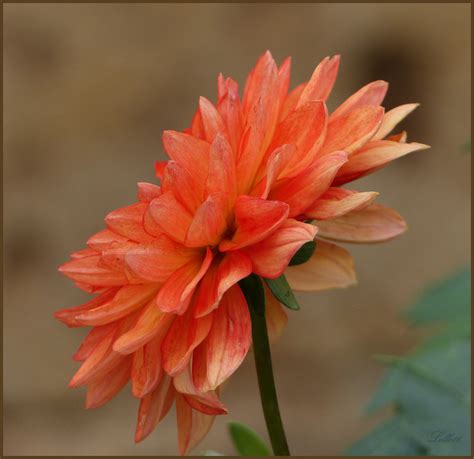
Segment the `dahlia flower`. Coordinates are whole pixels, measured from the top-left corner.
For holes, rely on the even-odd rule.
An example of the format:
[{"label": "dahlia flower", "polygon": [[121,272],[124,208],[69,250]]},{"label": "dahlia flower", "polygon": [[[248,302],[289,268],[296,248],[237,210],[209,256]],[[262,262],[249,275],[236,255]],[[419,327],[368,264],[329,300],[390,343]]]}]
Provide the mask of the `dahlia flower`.
[{"label": "dahlia flower", "polygon": [[[77,251],[58,269],[74,281],[79,288],[96,295],[87,303],[57,312],[56,317],[70,327],[93,327],[73,357],[82,364],[70,382],[70,387],[87,386],[86,408],[103,406],[131,380],[131,391],[140,400],[135,438],[137,442],[147,437],[175,403],[180,453],[185,454],[209,432],[215,416],[228,412],[219,397],[220,387],[242,363],[252,343],[250,310],[238,282],[253,274],[269,280],[284,275],[293,289],[307,291],[348,286],[356,281],[350,253],[330,241],[365,243],[386,241],[404,232],[407,225],[397,212],[373,202],[378,193],[344,188],[346,184],[381,168],[394,159],[428,146],[406,141],[406,132],[390,136],[392,129],[418,105],[409,103],[386,112],[381,105],[389,84],[379,80],[364,86],[330,114],[326,104],[338,72],[339,56],[323,59],[309,80],[289,92],[290,58],[278,67],[269,52],[264,53],[250,73],[241,100],[236,81],[218,76],[216,104],[203,97],[189,127],[182,132],[166,130],[161,138],[169,160],[155,164],[159,184],[138,183],[138,202],[109,213],[105,218],[106,228],[89,238],[87,248]],[[267,323],[271,335],[277,336],[287,321],[287,314],[265,285]],[[305,264],[287,266],[297,250],[317,237],[316,251]]]}]

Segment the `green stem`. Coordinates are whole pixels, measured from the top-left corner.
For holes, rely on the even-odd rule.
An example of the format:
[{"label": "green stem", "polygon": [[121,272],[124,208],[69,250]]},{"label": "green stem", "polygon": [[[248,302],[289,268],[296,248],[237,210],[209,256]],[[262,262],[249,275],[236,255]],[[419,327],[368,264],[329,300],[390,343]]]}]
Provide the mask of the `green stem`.
[{"label": "green stem", "polygon": [[253,307],[249,307],[252,321],[252,335],[253,341],[255,362],[258,380],[261,401],[268,432],[271,442],[274,455],[279,456],[289,456],[290,454],[285,434],[278,404],[273,373],[267,327],[265,316],[256,313]]}]

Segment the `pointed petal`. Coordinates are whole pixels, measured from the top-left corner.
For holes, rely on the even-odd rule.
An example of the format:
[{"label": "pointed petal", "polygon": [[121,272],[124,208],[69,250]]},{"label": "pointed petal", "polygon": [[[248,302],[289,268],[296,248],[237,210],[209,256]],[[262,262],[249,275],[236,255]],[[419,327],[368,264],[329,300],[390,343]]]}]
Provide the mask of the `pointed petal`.
[{"label": "pointed petal", "polygon": [[209,151],[210,145],[206,142],[190,135],[174,131],[164,131],[162,138],[164,147],[169,157],[177,162],[187,170],[199,183],[205,183],[208,171],[209,157]]},{"label": "pointed petal", "polygon": [[238,144],[243,131],[243,117],[240,99],[238,92],[238,85],[234,81],[227,77],[225,84],[226,88],[226,92],[220,100],[217,107],[227,131],[227,136],[233,152],[236,153],[238,148]]},{"label": "pointed petal", "polygon": [[70,254],[70,258],[73,259],[77,259],[95,255],[97,255],[97,251],[94,250],[89,248],[85,248],[77,251]]},{"label": "pointed petal", "polygon": [[174,272],[193,259],[199,258],[200,254],[196,250],[187,248],[173,241],[165,236],[161,236],[149,244],[142,244],[126,253],[125,260],[126,263],[134,273],[143,279],[152,282],[163,282]]},{"label": "pointed petal", "polygon": [[141,400],[138,415],[137,425],[135,435],[135,442],[139,442],[146,438],[155,428],[160,421],[165,417],[170,408],[175,396],[175,391],[173,386],[171,383],[171,379],[168,375],[164,375],[156,389],[152,392],[148,394]]},{"label": "pointed petal", "polygon": [[141,307],[147,302],[151,300],[158,290],[159,286],[155,284],[147,284],[143,285],[131,285],[122,287],[111,301],[105,304],[81,313],[76,316],[76,319],[79,324],[93,326],[103,325],[121,318]]},{"label": "pointed petal", "polygon": [[83,312],[96,308],[108,303],[115,295],[119,288],[109,288],[89,301],[84,304],[70,308],[66,308],[59,310],[54,313],[55,318],[59,320],[65,324],[69,327],[78,327],[82,325],[76,321],[76,316]]},{"label": "pointed petal", "polygon": [[161,346],[163,339],[163,335],[157,335],[133,354],[133,362],[131,370],[132,392],[135,397],[142,398],[154,390],[159,384],[164,373],[161,366]]},{"label": "pointed petal", "polygon": [[217,310],[215,311],[212,326],[205,341],[207,348],[206,358],[207,362],[207,381],[210,389],[215,389],[221,384],[239,367],[246,355],[251,343],[251,328],[250,317],[247,304],[239,286],[235,285],[225,293]]},{"label": "pointed petal", "polygon": [[116,233],[108,229],[105,229],[95,234],[88,239],[87,244],[90,248],[97,251],[101,251],[107,249],[112,243],[117,242],[127,242],[128,240],[127,238]]},{"label": "pointed petal", "polygon": [[152,201],[149,206],[151,216],[168,237],[180,243],[184,242],[187,232],[192,220],[192,215],[184,206],[179,203],[172,192],[166,192]]},{"label": "pointed petal", "polygon": [[291,62],[291,57],[287,57],[283,62],[278,70],[278,87],[279,85],[277,101],[278,99],[278,105],[279,109],[281,109],[285,100],[287,96],[290,82]]},{"label": "pointed petal", "polygon": [[204,340],[208,333],[212,323],[213,315],[212,313],[200,318],[194,318],[194,312],[191,308],[184,314],[176,317],[163,342],[162,347],[162,354],[163,368],[169,375],[173,376],[181,372],[188,363],[194,349],[197,346]]},{"label": "pointed petal", "polygon": [[306,87],[306,83],[302,83],[289,92],[289,93],[285,99],[279,113],[278,120],[280,121],[286,118],[296,107],[300,98],[302,93]]},{"label": "pointed petal", "polygon": [[199,282],[206,273],[212,261],[213,255],[211,250],[207,248],[205,257],[201,260],[194,260],[189,262],[170,276],[158,293],[156,300],[157,307],[164,312],[182,314],[186,309],[188,305],[195,288]]},{"label": "pointed petal", "polygon": [[192,409],[183,396],[178,394],[176,397],[177,423],[178,429],[178,438],[180,454],[184,455],[195,447],[206,435],[212,426],[214,420],[214,416],[207,415]]},{"label": "pointed petal", "polygon": [[86,336],[78,349],[73,356],[73,360],[78,361],[83,361],[87,359],[98,345],[116,328],[116,324],[106,324],[108,325],[94,327],[90,331]]},{"label": "pointed petal", "polygon": [[209,100],[204,97],[200,97],[199,101],[199,105],[204,128],[206,139],[209,143],[212,143],[218,134],[221,134],[225,132],[225,127],[222,119],[219,113],[216,108]]},{"label": "pointed petal", "polygon": [[227,193],[220,192],[211,194],[201,206],[197,210],[187,232],[184,245],[188,247],[193,247],[214,246],[218,244],[227,228],[227,216],[229,204]]},{"label": "pointed petal", "polygon": [[356,283],[356,275],[354,269],[353,259],[348,251],[336,245],[324,241],[318,240],[316,249],[312,257],[305,263],[300,265],[288,267],[284,273],[292,289],[299,291],[316,291],[335,288],[344,288],[352,285]]},{"label": "pointed petal", "polygon": [[318,154],[322,155],[335,151],[343,151],[350,153],[364,145],[374,134],[378,129],[383,118],[384,111],[383,107],[362,107],[354,110],[329,122],[325,142]]},{"label": "pointed petal", "polygon": [[161,190],[160,186],[153,184],[145,182],[138,182],[138,192],[137,197],[139,201],[146,202],[150,202],[161,194]]},{"label": "pointed petal", "polygon": [[133,205],[112,211],[105,217],[105,221],[109,229],[135,242],[150,242],[154,238],[144,230],[143,223],[143,217],[148,204],[141,202]]},{"label": "pointed petal", "polygon": [[219,247],[221,251],[235,250],[241,248],[254,244],[264,239],[274,231],[281,225],[288,215],[288,205],[282,202],[274,201],[270,201],[259,198],[248,196],[240,196],[236,201],[235,210],[236,226],[237,230],[231,240],[225,240],[220,243]]},{"label": "pointed petal", "polygon": [[325,220],[339,217],[347,213],[364,208],[372,203],[379,193],[375,192],[360,192],[339,188],[331,187],[322,195],[305,211],[305,215],[308,219]]},{"label": "pointed petal", "polygon": [[405,104],[397,107],[385,113],[381,124],[377,132],[374,136],[372,140],[379,140],[384,138],[394,129],[393,128],[420,105],[417,103],[410,104]]},{"label": "pointed petal", "polygon": [[298,102],[298,107],[303,105],[308,102],[318,100],[326,100],[329,96],[334,85],[337,75],[341,56],[337,55],[331,58],[327,57],[316,67],[310,80],[307,84]]},{"label": "pointed petal", "polygon": [[119,272],[100,266],[100,255],[96,255],[89,257],[74,259],[60,266],[58,270],[65,275],[73,280],[93,286],[109,287],[120,286],[128,283],[127,277],[123,272]]},{"label": "pointed petal", "polygon": [[88,409],[97,408],[104,405],[114,397],[126,385],[130,378],[131,358],[126,358],[107,373],[104,375],[91,382],[88,386],[86,398],[86,408]]},{"label": "pointed petal", "polygon": [[166,334],[175,318],[175,314],[169,314],[159,311],[154,298],[143,310],[134,327],[119,337],[113,344],[114,351],[126,355],[136,351],[154,338],[159,337],[163,338]]},{"label": "pointed petal", "polygon": [[335,219],[317,222],[319,229],[319,236],[333,240],[356,243],[373,243],[387,241],[405,232],[407,227],[405,222],[401,216],[394,210],[377,204],[373,204],[363,209],[351,212]]},{"label": "pointed petal", "polygon": [[236,192],[236,177],[234,157],[231,147],[226,138],[219,134],[215,139],[211,146],[210,153],[209,171],[206,186],[206,195],[208,195],[219,192],[228,193],[230,200],[230,205],[234,203]]},{"label": "pointed petal", "polygon": [[428,145],[417,143],[400,143],[388,140],[369,141],[362,149],[355,152],[349,157],[349,161],[339,170],[333,185],[340,185],[357,179],[379,169],[395,159],[413,152],[430,148]]},{"label": "pointed petal", "polygon": [[324,193],[331,184],[337,172],[347,160],[347,155],[343,152],[335,152],[318,158],[312,166],[295,177],[282,181],[273,188],[268,197],[277,201],[286,202],[290,207],[288,217],[295,217],[301,214],[320,196]]},{"label": "pointed petal", "polygon": [[256,244],[249,247],[246,252],[252,262],[254,273],[266,278],[275,278],[280,276],[284,271],[293,256],[301,246],[305,243],[313,240],[318,229],[313,225],[306,224],[293,219],[288,219],[272,234],[264,240]]},{"label": "pointed petal", "polygon": [[388,88],[388,83],[382,80],[378,80],[370,83],[363,87],[351,96],[332,113],[330,119],[333,120],[339,117],[346,116],[352,111],[361,107],[368,106],[378,106],[382,103]]}]

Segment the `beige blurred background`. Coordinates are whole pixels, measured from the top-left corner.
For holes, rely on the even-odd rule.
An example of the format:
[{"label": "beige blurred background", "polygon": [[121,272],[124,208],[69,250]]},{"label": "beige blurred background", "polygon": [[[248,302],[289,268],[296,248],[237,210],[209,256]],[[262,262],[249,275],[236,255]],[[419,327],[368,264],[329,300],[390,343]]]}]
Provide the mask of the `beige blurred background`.
[{"label": "beige blurred background", "polygon": [[[127,388],[114,400],[99,410],[85,411],[83,389],[69,390],[66,385],[78,365],[70,359],[86,330],[69,330],[53,319],[54,310],[82,302],[87,296],[55,271],[72,250],[81,248],[89,235],[101,229],[103,216],[110,210],[134,202],[137,181],[153,181],[153,161],[164,157],[159,134],[165,129],[183,129],[188,125],[200,95],[215,99],[217,73],[222,71],[242,82],[259,55],[268,47],[279,62],[288,55],[293,56],[292,86],[308,79],[315,65],[326,55],[343,54],[340,75],[331,100],[332,106],[372,79],[387,79],[391,84],[386,106],[419,101],[422,105],[405,123],[410,139],[430,144],[434,148],[400,160],[386,169],[355,184],[356,189],[381,191],[379,201],[399,209],[411,227],[404,237],[384,245],[354,247],[360,285],[347,290],[300,296],[302,311],[290,314],[290,324],[273,351],[279,398],[293,455],[336,455],[387,414],[365,419],[361,412],[381,378],[382,367],[371,358],[374,353],[405,353],[416,341],[418,333],[408,327],[399,316],[423,286],[470,262],[470,155],[463,146],[470,138],[470,4],[195,4],[42,4],[4,5],[4,234],[5,256],[4,301],[4,453],[10,455],[157,455],[177,453],[174,413],[146,441],[136,446],[133,441],[137,404]],[[247,423],[266,437],[252,359],[248,359],[228,385],[223,395],[231,414],[218,419],[212,432],[197,450],[214,449],[230,455],[233,451],[224,426],[229,419]]]}]

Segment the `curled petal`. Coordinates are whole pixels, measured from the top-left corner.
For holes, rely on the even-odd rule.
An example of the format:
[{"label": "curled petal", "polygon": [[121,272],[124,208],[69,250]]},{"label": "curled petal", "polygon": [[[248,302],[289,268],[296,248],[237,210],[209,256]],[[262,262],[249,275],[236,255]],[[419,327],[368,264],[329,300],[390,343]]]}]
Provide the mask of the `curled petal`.
[{"label": "curled petal", "polygon": [[318,240],[316,249],[313,255],[306,263],[295,266],[289,266],[285,272],[285,275],[290,285],[294,290],[301,291],[316,291],[335,288],[344,288],[356,283],[356,275],[354,269],[353,259],[348,251],[334,244],[324,241]]},{"label": "curled petal", "polygon": [[339,117],[346,116],[352,111],[358,108],[368,106],[379,106],[382,102],[388,89],[388,83],[381,80],[372,82],[363,87],[351,96],[333,112],[330,119],[333,120]]},{"label": "curled petal", "polygon": [[105,221],[109,229],[135,242],[149,242],[154,238],[144,230],[143,223],[143,216],[148,206],[147,203],[141,202],[133,205],[112,211],[105,217]]},{"label": "curled petal", "polygon": [[301,246],[305,243],[313,240],[317,232],[317,227],[292,219],[288,219],[272,234],[264,240],[256,244],[249,247],[246,252],[253,264],[253,272],[266,278],[276,278],[282,274],[293,256]]},{"label": "curled petal", "polygon": [[405,232],[407,227],[405,222],[401,216],[394,210],[377,204],[373,204],[359,211],[354,211],[334,219],[316,222],[319,228],[319,236],[333,240],[355,243],[374,243],[387,241]]},{"label": "curled petal", "polygon": [[269,195],[270,199],[285,202],[290,206],[289,217],[295,217],[303,213],[331,184],[337,172],[343,164],[347,162],[347,155],[343,152],[335,152],[318,158],[312,167],[293,178],[282,181],[273,188]]},{"label": "curled petal", "polygon": [[237,229],[231,240],[225,240],[220,243],[219,247],[221,251],[234,250],[254,244],[264,239],[279,227],[287,217],[289,209],[287,203],[276,201],[270,201],[259,198],[248,196],[241,196],[236,200],[235,211],[236,225]]},{"label": "curled petal", "polygon": [[308,219],[325,220],[335,218],[356,210],[359,210],[371,204],[379,193],[375,192],[360,192],[334,187],[329,189],[305,211],[305,215]]},{"label": "curled petal", "polygon": [[160,421],[165,417],[170,408],[175,397],[175,392],[174,387],[171,383],[171,379],[168,375],[164,375],[159,384],[153,391],[141,399],[135,435],[135,442],[139,442],[146,438],[155,428]]}]

